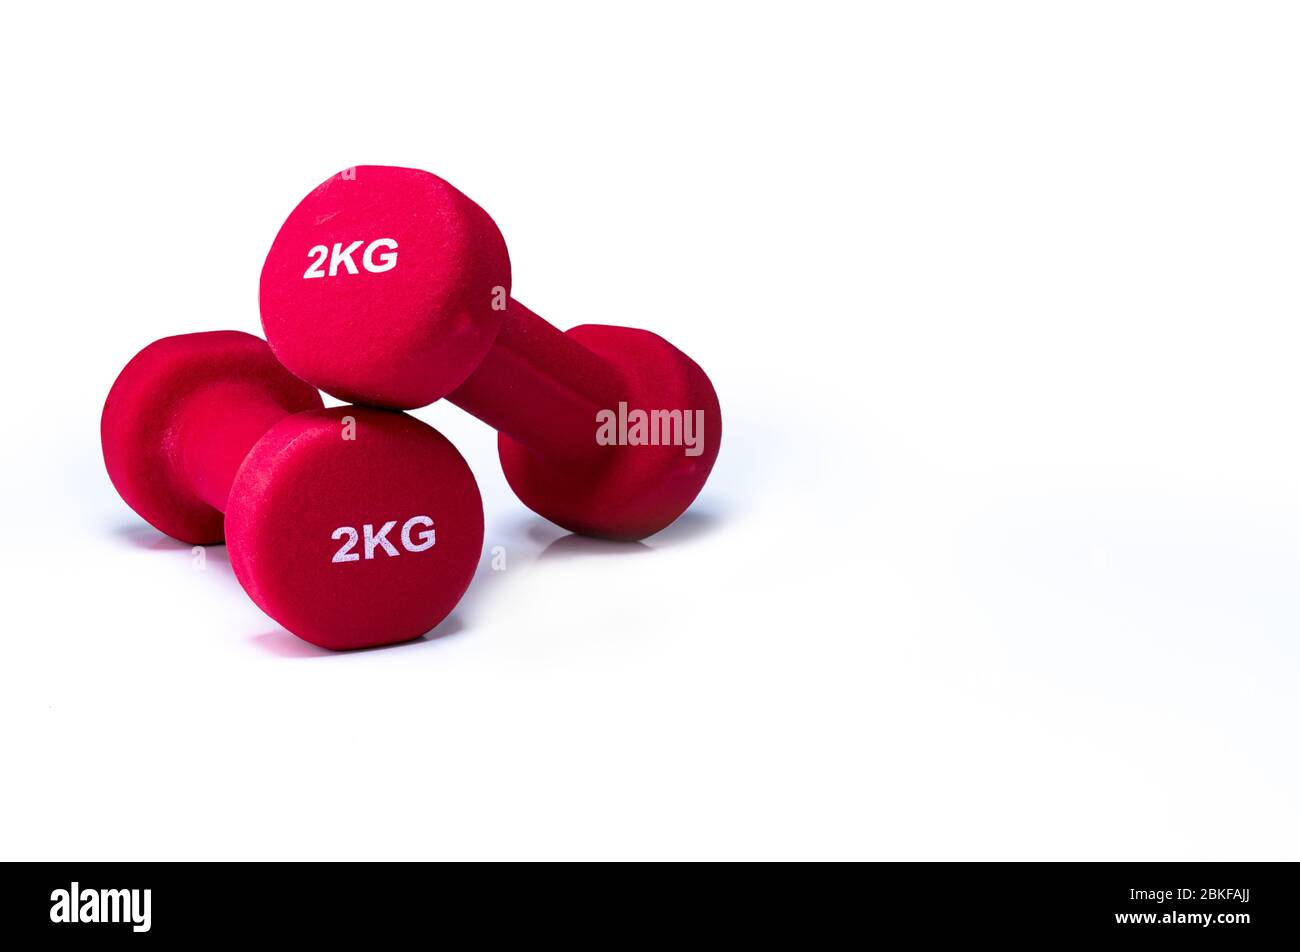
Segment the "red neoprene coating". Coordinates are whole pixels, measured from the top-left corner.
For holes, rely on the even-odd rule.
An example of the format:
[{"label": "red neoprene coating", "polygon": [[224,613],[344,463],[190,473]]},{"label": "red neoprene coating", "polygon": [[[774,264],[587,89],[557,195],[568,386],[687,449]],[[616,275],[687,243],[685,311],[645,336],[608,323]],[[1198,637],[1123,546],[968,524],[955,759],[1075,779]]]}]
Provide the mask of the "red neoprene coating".
[{"label": "red neoprene coating", "polygon": [[461,383],[487,352],[505,314],[505,300],[510,288],[510,266],[505,244],[494,222],[482,209],[445,181],[422,170],[360,165],[323,182],[296,207],[280,229],[264,264],[258,292],[263,325],[276,356],[292,373],[343,400],[405,410],[437,401]]},{"label": "red neoprene coating", "polygon": [[[596,325],[563,333],[509,297],[509,263],[499,231],[483,210],[443,180],[421,170],[362,165],[324,182],[295,208],[276,237],[263,269],[259,294],[264,328],[275,353],[293,373],[338,397],[406,408],[444,396],[501,431],[502,462],[517,493],[533,510],[577,532],[620,538],[641,538],[670,524],[699,493],[717,455],[722,430],[717,398],[705,373],[683,353],[648,332]],[[685,459],[658,446],[598,444],[597,417],[625,405],[637,410],[688,413],[703,420],[703,446]],[[390,243],[395,256],[373,268],[348,265],[347,250],[381,238]],[[506,447],[525,448],[537,462],[513,460]]]},{"label": "red neoprene coating", "polygon": [[[578,344],[618,372],[620,383],[610,407],[674,409],[689,413],[698,444],[688,453],[685,447],[666,442],[659,445],[597,445],[594,460],[586,464],[559,463],[503,430],[498,436],[499,454],[505,475],[513,490],[529,508],[573,532],[631,541],[654,534],[676,520],[695,499],[711,471],[719,451],[722,428],[720,406],[709,379],[691,359],[656,334],[639,329],[600,325],[580,325],[564,333],[564,338]],[[563,421],[577,434],[591,424],[591,417]],[[559,431],[558,420],[547,432]]]},{"label": "red neoprene coating", "polygon": [[214,544],[224,540],[223,513],[235,472],[257,439],[280,419],[292,413],[322,407],[321,397],[312,387],[291,375],[275,360],[264,340],[234,330],[163,337],[142,349],[119,374],[106,400],[101,420],[101,441],[108,475],[124,500],[144,519],[165,534],[192,544]]},{"label": "red neoprene coating", "polygon": [[233,383],[216,383],[196,392],[178,411],[174,419],[177,463],[198,497],[219,511],[225,513],[236,472],[254,445],[273,426],[289,414],[263,392]]},{"label": "red neoprene coating", "polygon": [[[238,470],[226,519],[231,568],[255,602],[287,629],[317,645],[334,649],[363,647],[413,639],[431,630],[453,609],[470,584],[482,550],[484,523],[480,493],[468,465],[448,440],[427,424],[399,412],[357,407],[339,407],[297,414],[283,419],[258,441]],[[342,438],[349,420],[354,428],[354,439]]]},{"label": "red neoprene coating", "polygon": [[227,542],[232,567],[241,584],[268,615],[305,640],[329,648],[354,648],[413,639],[435,627],[456,605],[473,576],[482,548],[483,512],[475,479],[454,446],[432,428],[399,412],[357,407],[322,409],[319,394],[276,363],[266,343],[250,335],[228,331],[165,338],[143,349],[120,374],[106,401],[101,426],[105,462],[115,487],[132,508],[160,530],[190,543]]},{"label": "red neoprene coating", "polygon": [[512,298],[507,316],[490,350],[461,386],[448,395],[448,400],[556,464],[594,465],[604,453],[593,438],[595,414],[601,409],[615,406],[626,394],[625,382],[616,368]]}]

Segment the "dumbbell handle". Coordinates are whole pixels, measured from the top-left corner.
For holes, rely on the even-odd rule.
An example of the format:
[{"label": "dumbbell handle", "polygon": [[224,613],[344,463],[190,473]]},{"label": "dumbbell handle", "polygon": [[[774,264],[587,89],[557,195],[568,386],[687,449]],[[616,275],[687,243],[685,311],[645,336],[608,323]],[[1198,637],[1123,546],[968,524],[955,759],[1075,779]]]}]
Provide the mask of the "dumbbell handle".
[{"label": "dumbbell handle", "polygon": [[178,470],[187,476],[191,487],[199,498],[220,512],[225,512],[236,472],[255,444],[275,423],[289,415],[285,409],[250,386],[232,382],[214,384],[191,395],[175,416],[175,442],[173,446]]},{"label": "dumbbell handle", "polygon": [[587,466],[597,463],[601,448],[596,441],[598,410],[615,410],[626,389],[621,373],[605,360],[511,298],[503,324],[486,356],[461,386],[447,396],[449,400],[547,460],[559,464]]}]

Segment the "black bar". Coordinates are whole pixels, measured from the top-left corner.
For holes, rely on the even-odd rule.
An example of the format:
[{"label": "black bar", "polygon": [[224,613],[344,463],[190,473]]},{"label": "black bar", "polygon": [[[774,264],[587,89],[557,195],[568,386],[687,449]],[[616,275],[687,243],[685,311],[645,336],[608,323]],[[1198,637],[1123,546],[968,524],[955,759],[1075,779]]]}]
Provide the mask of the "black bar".
[{"label": "black bar", "polygon": [[[1294,864],[940,863],[865,864],[853,870],[721,872],[629,869],[599,875],[600,887],[566,886],[558,875],[527,870],[516,884],[502,886],[503,873],[423,864],[188,863],[66,864],[6,864],[0,912],[4,933],[37,941],[83,940],[96,946],[196,939],[210,941],[268,938],[301,941],[395,942],[413,936],[441,942],[456,934],[453,925],[477,923],[489,939],[505,924],[534,930],[538,938],[595,937],[615,946],[660,935],[672,943],[751,930],[804,929],[804,940],[848,928],[850,935],[985,940],[998,938],[1202,941],[1230,944],[1295,941],[1297,917]],[[79,901],[76,918],[117,921],[70,921],[73,896]]]}]

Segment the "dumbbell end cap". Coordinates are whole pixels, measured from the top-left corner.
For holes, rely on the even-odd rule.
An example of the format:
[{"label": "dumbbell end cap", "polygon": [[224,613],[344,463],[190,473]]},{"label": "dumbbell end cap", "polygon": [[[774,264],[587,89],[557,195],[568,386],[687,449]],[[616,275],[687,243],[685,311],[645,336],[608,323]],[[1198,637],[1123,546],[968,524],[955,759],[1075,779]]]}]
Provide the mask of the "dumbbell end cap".
[{"label": "dumbbell end cap", "polygon": [[[704,485],[720,452],[721,416],[718,398],[706,374],[693,360],[658,335],[641,329],[601,325],[580,325],[565,333],[619,369],[626,384],[626,416],[618,406],[606,408],[617,442],[599,447],[595,466],[580,470],[546,461],[504,434],[499,434],[498,449],[506,479],[521,501],[536,513],[575,533],[619,540],[639,540],[666,528],[690,506]],[[636,423],[624,434],[623,419],[637,410],[662,414],[647,420],[641,437],[651,439],[650,426],[657,433],[658,444],[634,444]],[[592,420],[593,442],[597,440],[598,422]],[[694,446],[686,446],[687,426]]]},{"label": "dumbbell end cap", "polygon": [[284,222],[264,262],[258,297],[264,331],[279,360],[298,376],[343,401],[409,410],[436,401],[459,386],[487,354],[505,317],[510,285],[510,263],[504,240],[488,213],[447,182],[423,170],[385,166],[358,166],[329,178],[303,199]]},{"label": "dumbbell end cap", "polygon": [[469,586],[481,556],[484,525],[481,497],[471,470],[453,445],[431,426],[398,412],[347,406],[287,416],[258,441],[237,472],[226,517],[227,544],[233,572],[258,606],[282,626],[305,641],[330,649],[362,648],[411,640],[429,632],[449,614]]},{"label": "dumbbell end cap", "polygon": [[166,337],[149,344],[127,363],[111,387],[101,415],[101,444],[109,478],[125,502],[146,521],[165,534],[189,544],[211,544],[223,541],[223,513],[198,498],[184,473],[179,470],[176,423],[190,400],[215,386],[241,386],[281,406],[286,414],[322,407],[319,393],[293,376],[276,361],[265,340],[237,331],[215,331]]}]

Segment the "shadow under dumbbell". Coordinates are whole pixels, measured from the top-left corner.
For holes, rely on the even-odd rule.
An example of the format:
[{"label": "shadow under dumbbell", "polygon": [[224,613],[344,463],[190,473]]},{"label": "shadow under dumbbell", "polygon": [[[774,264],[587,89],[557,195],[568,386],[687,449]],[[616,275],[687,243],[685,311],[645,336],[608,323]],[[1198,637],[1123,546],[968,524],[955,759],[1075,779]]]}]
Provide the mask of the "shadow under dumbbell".
[{"label": "shadow under dumbbell", "polygon": [[[319,657],[408,647],[431,643],[461,632],[466,628],[458,610],[446,618],[435,628],[418,638],[404,642],[340,651],[325,649],[298,638],[286,630],[278,628],[251,636],[249,641],[276,657],[291,658]],[[194,549],[203,549],[203,568],[216,567],[218,576],[237,586],[225,544],[216,544],[199,547],[173,539],[146,525],[131,525],[111,529],[111,535],[132,547],[148,551],[182,552],[191,560],[195,557]]]},{"label": "shadow under dumbbell", "polygon": [[564,532],[549,522],[533,517],[525,528],[524,535],[541,548],[534,561],[559,561],[563,559],[591,555],[605,557],[643,553],[690,543],[712,532],[726,521],[725,514],[708,507],[696,507],[687,511],[669,526],[644,541],[618,541],[569,533],[554,537],[554,532]]},{"label": "shadow under dumbbell", "polygon": [[152,551],[169,551],[190,550],[192,546],[165,535],[148,525],[137,524],[116,528],[110,533],[113,537],[134,548]]},{"label": "shadow under dumbbell", "polygon": [[298,638],[284,629],[276,629],[252,636],[250,641],[272,655],[283,658],[310,658],[351,655],[374,651],[388,651],[427,645],[457,634],[464,630],[465,626],[457,614],[453,613],[432,630],[416,639],[390,644],[336,651],[317,646]]},{"label": "shadow under dumbbell", "polygon": [[648,539],[653,549],[674,546],[691,542],[712,532],[726,521],[726,514],[710,508],[697,507],[688,510],[670,525]]},{"label": "shadow under dumbbell", "polygon": [[173,553],[170,558],[187,560],[191,568],[215,580],[217,584],[239,587],[230,565],[227,547],[223,543],[200,546],[182,542],[165,535],[147,525],[122,527],[112,530],[110,534],[130,547],[145,551]]},{"label": "shadow under dumbbell", "polygon": [[543,549],[536,559],[537,563],[548,562],[555,562],[587,556],[595,556],[604,558],[648,553],[654,551],[651,547],[641,542],[616,541],[590,537],[573,534],[569,534],[554,540]]}]

